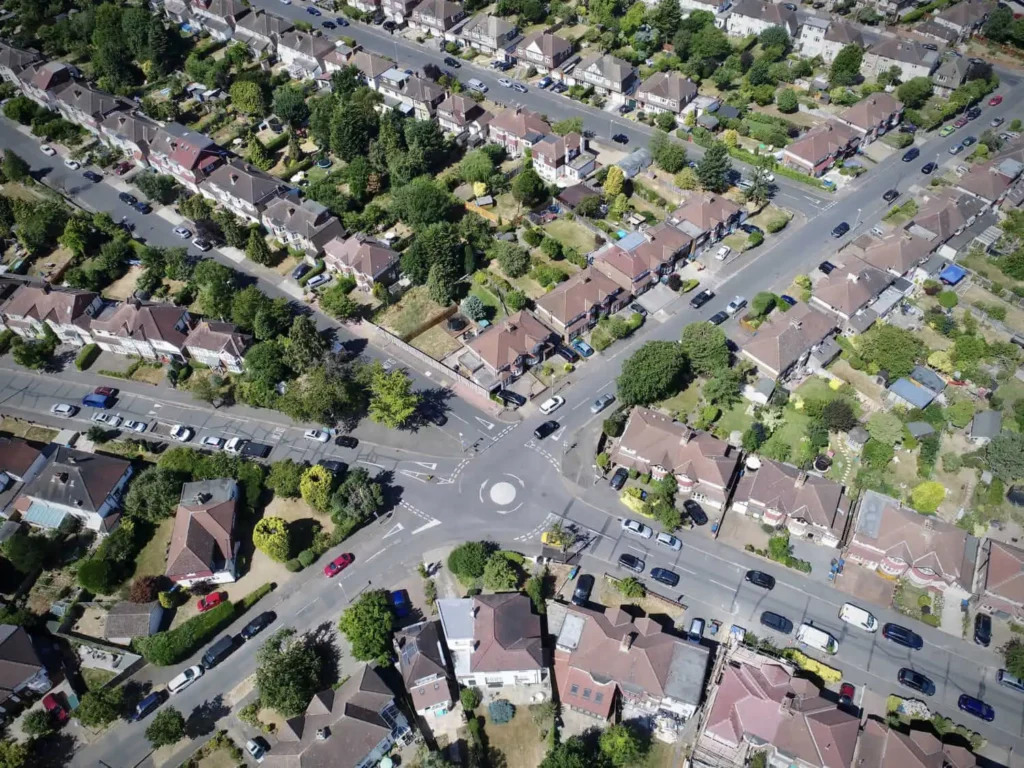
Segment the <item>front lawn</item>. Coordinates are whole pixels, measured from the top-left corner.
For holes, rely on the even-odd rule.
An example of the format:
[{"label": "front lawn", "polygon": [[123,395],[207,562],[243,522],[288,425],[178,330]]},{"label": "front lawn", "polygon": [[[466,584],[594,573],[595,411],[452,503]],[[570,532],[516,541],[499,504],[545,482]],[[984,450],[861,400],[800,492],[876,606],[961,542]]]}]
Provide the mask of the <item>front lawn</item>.
[{"label": "front lawn", "polygon": [[459,349],[462,346],[439,325],[435,325],[412,339],[408,342],[413,346],[436,360],[440,360]]},{"label": "front lawn", "polygon": [[384,327],[404,340],[414,334],[418,330],[427,324],[429,320],[443,314],[446,308],[439,305],[430,298],[427,286],[416,286],[408,291],[398,302],[386,308],[375,317],[374,322]]},{"label": "front lawn", "polygon": [[543,230],[549,235],[560,241],[563,246],[571,247],[581,254],[587,254],[595,249],[597,242],[594,234],[578,223],[564,219],[557,219],[542,226]]}]

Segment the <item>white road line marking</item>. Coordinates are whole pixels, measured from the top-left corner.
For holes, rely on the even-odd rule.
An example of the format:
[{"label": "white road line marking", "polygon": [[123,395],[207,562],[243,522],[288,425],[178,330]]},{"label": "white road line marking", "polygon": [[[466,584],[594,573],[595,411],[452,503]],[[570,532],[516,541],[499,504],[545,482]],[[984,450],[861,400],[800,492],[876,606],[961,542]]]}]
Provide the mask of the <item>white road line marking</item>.
[{"label": "white road line marking", "polygon": [[437,519],[434,519],[429,522],[419,527],[411,532],[413,536],[414,535],[431,528],[441,525],[441,521]]},{"label": "white road line marking", "polygon": [[317,597],[312,600],[297,611],[296,610],[296,615],[300,614],[317,602],[321,598]]},{"label": "white road line marking", "polygon": [[403,530],[404,530],[404,526],[400,523],[396,523],[382,538],[387,538]]},{"label": "white road line marking", "polygon": [[571,411],[574,411],[580,407],[581,407],[586,404],[585,401],[580,401],[576,406],[572,407]]},{"label": "white road line marking", "polygon": [[413,463],[431,470],[436,470],[437,466],[437,463],[421,462],[413,462]]},{"label": "white road line marking", "polygon": [[486,420],[476,415],[476,420],[480,423],[485,426],[488,431],[493,430],[495,425],[493,423]]},{"label": "white road line marking", "polygon": [[376,467],[381,469],[385,469],[384,465],[364,460],[360,459],[356,462],[363,464]]},{"label": "white road line marking", "polygon": [[449,415],[450,415],[458,420],[463,423],[468,425],[470,423],[453,412],[450,412]]},{"label": "white road line marking", "polygon": [[382,554],[386,551],[388,547],[386,547],[371,555],[365,559],[365,563],[371,561],[378,556]]}]

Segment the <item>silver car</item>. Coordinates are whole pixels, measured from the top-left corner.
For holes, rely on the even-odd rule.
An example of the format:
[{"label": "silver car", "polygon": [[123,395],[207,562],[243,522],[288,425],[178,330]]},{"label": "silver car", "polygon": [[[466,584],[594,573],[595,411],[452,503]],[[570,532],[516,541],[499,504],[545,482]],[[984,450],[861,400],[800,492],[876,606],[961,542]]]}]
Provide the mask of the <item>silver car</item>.
[{"label": "silver car", "polygon": [[610,393],[605,393],[595,400],[590,409],[591,413],[595,414],[599,413],[609,406],[615,400],[615,396]]}]

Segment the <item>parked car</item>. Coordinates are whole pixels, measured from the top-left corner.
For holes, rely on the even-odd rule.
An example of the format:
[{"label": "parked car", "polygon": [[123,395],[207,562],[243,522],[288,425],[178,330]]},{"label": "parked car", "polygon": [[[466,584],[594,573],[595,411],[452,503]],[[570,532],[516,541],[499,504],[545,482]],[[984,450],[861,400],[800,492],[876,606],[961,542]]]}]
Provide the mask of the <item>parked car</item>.
[{"label": "parked car", "polygon": [[456,69],[461,68],[461,63],[456,59],[450,56],[448,56],[443,59],[443,63],[446,65]]},{"label": "parked car", "polygon": [[407,590],[401,589],[389,592],[389,601],[396,617],[400,619],[408,616],[411,611],[411,604]]},{"label": "parked car", "polygon": [[218,450],[224,447],[225,442],[224,438],[212,436],[207,436],[202,439],[201,444],[204,447]]},{"label": "parked car", "polygon": [[708,521],[707,515],[702,508],[699,503],[691,499],[687,499],[683,505],[685,510],[697,526],[704,526]]},{"label": "parked car", "polygon": [[681,543],[679,539],[670,534],[665,532],[657,533],[656,539],[656,543],[666,547],[673,551],[679,551],[681,548]]},{"label": "parked car", "polygon": [[717,251],[715,255],[715,259],[719,261],[725,261],[731,253],[731,249],[729,246],[723,245]]},{"label": "parked car", "polygon": [[347,470],[347,464],[341,461],[329,459],[322,459],[317,462],[317,465],[324,468],[335,477],[341,476]]},{"label": "parked car", "polygon": [[147,431],[148,426],[145,422],[134,420],[129,420],[124,422],[124,427],[129,430],[139,433],[143,433]]},{"label": "parked car", "polygon": [[114,173],[119,176],[122,176],[126,173],[132,169],[133,165],[125,160],[120,163],[116,164],[113,168]]},{"label": "parked car", "polygon": [[498,82],[502,87],[511,88],[513,83],[509,78],[498,78]]},{"label": "parked car", "polygon": [[197,610],[201,613],[205,612],[214,608],[227,600],[227,592],[213,592],[197,600]]},{"label": "parked car", "polygon": [[645,569],[646,566],[645,561],[634,555],[627,553],[622,553],[618,559],[618,565],[636,573],[642,573]]},{"label": "parked car", "polygon": [[329,274],[325,273],[321,273],[310,279],[306,284],[306,288],[312,290],[331,281],[333,277]]},{"label": "parked car", "polygon": [[575,363],[579,361],[580,357],[575,351],[568,347],[560,345],[555,348],[556,354],[564,359],[568,363]]},{"label": "parked car", "polygon": [[842,706],[853,706],[855,695],[856,690],[854,685],[848,682],[843,682],[840,687],[838,703]]},{"label": "parked car", "polygon": [[496,397],[504,404],[511,407],[520,407],[526,404],[526,398],[510,390],[501,389],[496,393]]},{"label": "parked car", "polygon": [[211,250],[212,244],[207,240],[203,238],[196,238],[192,241],[192,245],[198,249],[199,251],[204,252]]},{"label": "parked car", "polygon": [[901,668],[898,672],[897,679],[900,684],[912,689],[923,695],[930,696],[934,695],[936,689],[933,681],[926,676],[914,670],[907,668]]},{"label": "parked car", "polygon": [[973,136],[967,136],[962,140],[961,144],[966,148],[971,146],[977,143],[977,139]]},{"label": "parked car", "polygon": [[709,322],[715,325],[720,325],[726,321],[729,317],[729,312],[721,311],[716,313],[709,318]]},{"label": "parked car", "polygon": [[831,230],[831,236],[834,238],[840,238],[849,232],[850,228],[849,224],[846,222],[842,222]]},{"label": "parked car", "polygon": [[935,171],[938,167],[937,163],[932,162],[928,162],[925,166],[922,167],[922,173],[928,175]]},{"label": "parked car", "polygon": [[51,414],[64,418],[72,418],[80,409],[76,406],[64,403],[59,403],[52,406],[50,410]]},{"label": "parked car", "polygon": [[173,425],[170,429],[169,435],[176,441],[184,443],[190,441],[195,434],[193,429],[184,425]]},{"label": "parked car", "polygon": [[760,623],[764,626],[786,635],[791,634],[793,627],[792,622],[787,618],[771,611],[763,611],[760,617]]},{"label": "parked car", "polygon": [[326,576],[330,578],[335,576],[349,566],[354,560],[354,556],[350,553],[343,553],[325,565],[323,571]]},{"label": "parked car", "polygon": [[542,403],[539,409],[543,414],[548,415],[564,405],[565,401],[561,396],[556,395],[548,399]]},{"label": "parked car", "polygon": [[795,298],[786,294],[782,294],[779,298],[785,303],[790,306],[795,306],[797,302]]},{"label": "parked car", "polygon": [[174,228],[172,232],[182,239],[187,239],[191,238],[192,234],[191,230],[183,226],[179,226]]},{"label": "parked car", "polygon": [[615,400],[615,396],[610,393],[605,393],[595,400],[590,409],[592,414],[596,414],[599,413],[609,406]]},{"label": "parked car", "polygon": [[961,128],[967,125],[968,119],[965,115],[956,120],[953,124],[956,128]]},{"label": "parked car", "polygon": [[94,422],[112,428],[116,428],[120,426],[123,420],[120,416],[100,412],[93,415],[90,419]]},{"label": "parked car", "polygon": [[243,640],[248,641],[254,637],[273,622],[276,618],[276,613],[269,611],[262,613],[253,619],[240,631],[239,635]]},{"label": "parked car", "polygon": [[764,235],[763,230],[755,225],[744,223],[739,226],[739,229],[749,235],[756,234]]},{"label": "parked car", "polygon": [[745,580],[749,583],[767,590],[772,590],[776,582],[775,578],[769,574],[756,570],[751,570],[746,572],[745,576]]},{"label": "parked car", "polygon": [[976,119],[981,116],[982,112],[981,108],[975,107],[970,109],[966,112],[966,116],[969,121],[972,121]]},{"label": "parked car", "polygon": [[957,126],[951,124],[943,127],[939,132],[939,136],[944,138],[952,135],[955,131]]},{"label": "parked car", "polygon": [[989,646],[991,641],[992,627],[991,616],[985,613],[978,612],[975,617],[973,638],[975,643],[987,647]]},{"label": "parked car", "polygon": [[528,92],[528,89],[526,85],[517,82],[513,82],[511,86],[512,90],[516,91],[516,92],[524,94]]},{"label": "parked car", "polygon": [[737,296],[732,300],[730,301],[726,308],[726,312],[730,315],[735,314],[744,308],[747,304],[747,299]]},{"label": "parked car", "polygon": [[132,722],[137,722],[145,718],[161,705],[165,699],[166,695],[165,691],[155,691],[144,698],[139,703],[129,719]]},{"label": "parked car", "polygon": [[201,666],[196,665],[188,668],[168,682],[167,688],[170,694],[175,694],[185,689],[201,677],[204,671]]},{"label": "parked car", "polygon": [[705,289],[693,296],[689,303],[690,308],[698,309],[710,301],[715,295],[715,293],[709,289]]},{"label": "parked car", "polygon": [[920,650],[923,646],[923,639],[915,632],[903,626],[891,623],[888,623],[883,626],[882,633],[883,637],[899,645],[915,650]]},{"label": "parked car", "polygon": [[595,582],[594,576],[587,574],[579,575],[571,600],[574,605],[581,606],[585,606],[590,599]]},{"label": "parked car", "polygon": [[615,142],[624,145],[628,144],[629,138],[624,134],[621,133],[613,135],[612,139]]},{"label": "parked car", "polygon": [[672,571],[661,567],[652,568],[650,575],[652,579],[668,586],[674,587],[678,584],[680,579],[679,575]]},{"label": "parked car", "polygon": [[964,149],[964,146],[961,142],[949,148],[948,152],[952,155],[956,155]]},{"label": "parked car", "polygon": [[311,6],[306,8],[306,12],[310,15],[317,17],[321,16],[322,14],[320,10]]},{"label": "parked car", "polygon": [[588,344],[581,339],[577,338],[570,342],[571,346],[584,358],[590,358],[594,353],[594,349]]},{"label": "parked car", "polygon": [[98,183],[102,181],[103,177],[99,174],[90,170],[88,170],[83,173],[83,177],[90,181],[94,183]]},{"label": "parked car", "polygon": [[265,745],[265,743],[261,737],[257,737],[254,739],[250,739],[246,741],[245,749],[255,761],[259,764],[263,762],[268,749]]},{"label": "parked car", "polygon": [[134,206],[138,201],[134,196],[126,192],[122,192],[118,194],[118,199],[123,203],[130,206]]},{"label": "parked car", "polygon": [[320,443],[326,443],[330,442],[330,435],[326,431],[311,429],[305,431],[303,435],[304,439]]},{"label": "parked car", "polygon": [[1005,119],[1001,117],[996,117],[989,123],[993,127],[998,127],[1002,125],[1005,121]]},{"label": "parked car", "polygon": [[898,198],[901,193],[895,189],[891,189],[886,191],[883,195],[883,199],[887,202],[891,202]]},{"label": "parked car", "polygon": [[312,266],[307,263],[300,263],[291,271],[291,278],[296,281],[300,279],[312,269]]},{"label": "parked car", "polygon": [[995,95],[989,100],[988,105],[991,106],[996,106],[1002,103],[1003,99],[1003,95]]},{"label": "parked car", "polygon": [[618,491],[623,487],[628,477],[628,470],[623,467],[619,467],[612,476],[609,482],[612,489]]},{"label": "parked car", "polygon": [[553,80],[548,76],[544,76],[537,84],[539,88],[544,89],[548,88],[552,84]]},{"label": "parked car", "polygon": [[534,431],[534,435],[536,439],[541,440],[545,439],[559,429],[559,423],[554,420],[549,420],[538,426]]},{"label": "parked car", "polygon": [[56,695],[52,693],[48,693],[42,700],[43,709],[50,715],[51,720],[60,725],[66,723],[69,718],[69,710],[58,700]]},{"label": "parked car", "polygon": [[705,627],[705,621],[701,618],[694,618],[691,622],[689,630],[687,634],[687,638],[690,642],[697,643],[701,643]]},{"label": "parked car", "polygon": [[55,156],[57,154],[55,150],[51,147],[47,145],[40,145],[40,151],[45,155],[51,157]]},{"label": "parked car", "polygon": [[358,445],[358,439],[349,435],[341,435],[335,438],[335,445],[342,447],[355,449]]},{"label": "parked car", "polygon": [[993,708],[981,700],[967,694],[962,694],[958,700],[958,707],[961,711],[975,716],[987,722],[993,721],[995,716],[995,712]]},{"label": "parked car", "polygon": [[903,154],[902,159],[903,162],[910,162],[917,158],[920,154],[919,148],[912,147]]},{"label": "parked car", "polygon": [[350,22],[343,17],[340,16],[335,18],[336,24],[340,27],[346,27],[350,26]]},{"label": "parked car", "polygon": [[818,268],[823,274],[827,275],[834,271],[836,266],[831,263],[827,261],[824,261],[819,264]]},{"label": "parked car", "polygon": [[632,520],[627,518],[621,521],[621,529],[626,532],[644,539],[650,539],[653,535],[653,530],[648,526],[638,521]]},{"label": "parked car", "polygon": [[322,25],[325,29],[333,30],[337,28],[335,22],[328,20],[322,21]]}]

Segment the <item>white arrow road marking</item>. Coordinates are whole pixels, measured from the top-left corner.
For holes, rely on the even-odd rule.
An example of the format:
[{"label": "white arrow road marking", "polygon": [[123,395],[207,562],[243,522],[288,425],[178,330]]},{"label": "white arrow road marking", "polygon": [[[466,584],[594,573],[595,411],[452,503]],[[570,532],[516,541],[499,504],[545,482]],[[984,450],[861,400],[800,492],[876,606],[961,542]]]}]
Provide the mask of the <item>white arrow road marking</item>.
[{"label": "white arrow road marking", "polygon": [[424,483],[428,482],[427,478],[431,476],[427,474],[410,470],[400,470],[400,474],[401,474]]},{"label": "white arrow road marking", "polygon": [[360,459],[359,458],[358,463],[364,464],[375,467],[379,468],[384,469],[384,465],[364,460]]},{"label": "white arrow road marking", "polygon": [[419,462],[413,462],[413,463],[431,470],[437,470],[437,463]]},{"label": "white arrow road marking", "polygon": [[414,535],[431,528],[441,525],[441,521],[437,519],[434,519],[429,522],[419,527],[411,532],[413,536]]},{"label": "white arrow road marking", "polygon": [[517,476],[513,474],[509,473],[504,473],[505,475],[514,479],[519,483],[521,487],[525,488],[525,484],[523,480]]},{"label": "white arrow road marking", "polygon": [[399,532],[404,530],[404,526],[400,523],[396,523],[382,538],[386,538]]},{"label": "white arrow road marking", "polygon": [[493,429],[495,425],[492,423],[476,415],[476,420],[486,427],[489,431]]},{"label": "white arrow road marking", "polygon": [[560,440],[562,435],[565,431],[565,427],[563,426],[559,431],[552,436],[552,439],[556,441],[556,442]]}]

